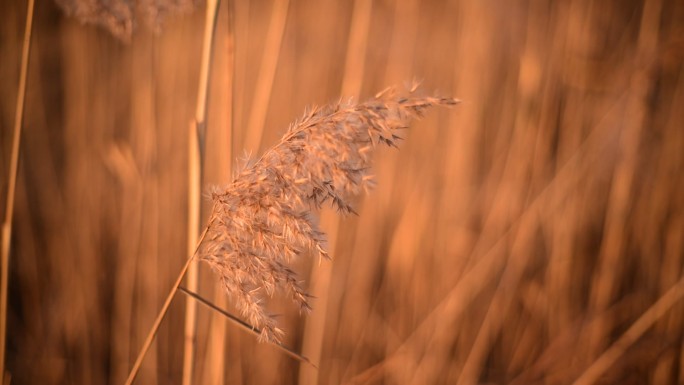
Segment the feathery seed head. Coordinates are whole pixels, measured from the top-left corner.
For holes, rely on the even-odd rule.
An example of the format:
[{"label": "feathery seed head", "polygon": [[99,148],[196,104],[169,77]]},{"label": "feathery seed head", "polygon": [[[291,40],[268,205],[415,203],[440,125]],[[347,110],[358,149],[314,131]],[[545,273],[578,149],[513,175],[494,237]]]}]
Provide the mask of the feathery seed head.
[{"label": "feathery seed head", "polygon": [[270,296],[277,290],[284,289],[302,311],[310,311],[309,297],[287,264],[294,258],[305,253],[328,259],[324,246],[324,235],[317,227],[311,211],[328,201],[343,214],[355,213],[348,199],[372,187],[372,177],[369,173],[373,151],[379,143],[396,147],[398,129],[407,128],[411,120],[422,116],[425,110],[436,105],[450,106],[458,103],[456,99],[414,96],[412,88],[407,96],[398,96],[391,88],[364,103],[354,105],[351,101],[308,110],[302,118],[290,126],[281,141],[263,154],[261,158],[238,173],[232,184],[221,190],[215,190],[211,193],[214,203],[207,236],[200,250],[200,259],[208,263],[217,273],[223,285],[241,313],[255,327],[261,329],[262,340],[277,342],[284,335],[263,305],[263,294]]}]

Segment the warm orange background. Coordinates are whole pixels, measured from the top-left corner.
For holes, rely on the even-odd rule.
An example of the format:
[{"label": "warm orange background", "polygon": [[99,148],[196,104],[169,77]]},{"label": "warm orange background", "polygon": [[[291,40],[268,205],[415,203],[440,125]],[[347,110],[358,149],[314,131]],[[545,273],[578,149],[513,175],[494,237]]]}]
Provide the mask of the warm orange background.
[{"label": "warm orange background", "polygon": [[[271,305],[287,334],[285,343],[320,364],[316,373],[200,306],[194,384],[569,384],[599,364],[601,384],[684,384],[684,304],[681,300],[684,257],[684,1],[465,1],[374,0],[336,1],[223,1],[219,10],[210,85],[204,186],[228,183],[236,160],[246,151],[258,155],[276,141],[306,107],[352,96],[367,97],[386,87],[422,79],[424,91],[458,97],[464,102],[451,110],[436,109],[408,131],[399,151],[382,149],[376,159],[378,188],[355,204],[360,216],[340,219],[325,210],[321,222],[330,242],[334,262],[302,261],[298,268],[315,298],[313,314],[301,317],[289,303],[276,299]],[[10,266],[7,361],[13,384],[121,384],[186,256],[189,124],[194,117],[205,5],[188,14],[170,14],[156,35],[140,24],[129,44],[115,39],[106,30],[65,16],[51,0],[36,3]],[[26,7],[22,0],[0,2],[0,105],[2,194],[4,203]],[[139,375],[138,384],[181,384],[185,296],[177,296]],[[200,267],[200,293],[231,310],[210,270]],[[601,367],[604,353],[615,354],[615,362]],[[670,305],[651,308],[663,295]]]}]

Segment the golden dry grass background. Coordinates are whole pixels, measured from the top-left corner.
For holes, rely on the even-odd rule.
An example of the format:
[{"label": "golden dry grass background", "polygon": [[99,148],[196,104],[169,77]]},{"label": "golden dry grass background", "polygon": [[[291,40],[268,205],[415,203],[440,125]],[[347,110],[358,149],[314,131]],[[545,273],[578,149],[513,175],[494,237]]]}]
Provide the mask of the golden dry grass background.
[{"label": "golden dry grass background", "polygon": [[[230,1],[220,4],[212,64],[204,186],[229,183],[233,161],[245,151],[257,155],[276,141],[306,107],[352,96],[367,97],[388,86],[420,78],[426,91],[461,98],[464,102],[452,110],[435,110],[407,131],[399,151],[381,150],[375,166],[378,188],[355,204],[360,216],[340,219],[325,209],[320,222],[328,236],[333,262],[301,261],[299,269],[315,299],[311,316],[301,316],[278,297],[271,305],[287,334],[285,343],[319,364],[319,371],[298,363],[200,306],[194,384],[567,384],[579,379],[615,384],[684,384],[684,303],[681,299],[684,262],[684,7],[683,1],[422,1],[362,0],[350,1]],[[194,113],[204,17],[202,4],[192,13],[168,16],[158,35],[141,26],[126,45],[103,30],[64,16],[51,0],[36,4],[10,270],[7,361],[13,384],[121,384],[186,256],[188,129]],[[21,1],[2,1],[0,102],[2,194],[6,194],[9,154],[26,5]],[[177,296],[145,361],[137,384],[181,383],[185,297]],[[200,294],[231,309],[208,269],[200,269]]]}]

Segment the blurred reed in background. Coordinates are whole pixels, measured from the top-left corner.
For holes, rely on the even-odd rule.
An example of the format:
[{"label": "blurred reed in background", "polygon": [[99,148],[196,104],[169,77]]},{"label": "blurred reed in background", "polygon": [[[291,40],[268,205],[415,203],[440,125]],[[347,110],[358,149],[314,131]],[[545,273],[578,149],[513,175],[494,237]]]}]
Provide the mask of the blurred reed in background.
[{"label": "blurred reed in background", "polygon": [[[204,183],[223,185],[231,180],[230,160],[247,151],[256,156],[273,144],[306,107],[354,96],[364,99],[387,86],[421,78],[424,89],[464,100],[455,110],[433,111],[407,131],[399,152],[379,151],[374,169],[379,187],[353,204],[359,215],[337,220],[324,208],[320,226],[327,234],[332,263],[302,259],[297,269],[315,298],[311,315],[303,316],[277,296],[268,308],[282,315],[277,320],[288,332],[284,342],[319,364],[319,371],[301,364],[200,306],[193,384],[448,384],[684,383],[684,72],[684,4],[680,1],[424,1],[360,0],[348,1],[224,1],[219,8],[209,95]],[[205,5],[197,4],[193,13],[168,14],[158,32],[136,27],[125,44],[104,30],[65,16],[54,2],[44,0],[36,5],[10,268],[7,363],[14,384],[122,384],[165,296],[186,258],[188,129],[195,105]],[[5,194],[25,10],[23,1],[3,1],[0,45],[1,192]],[[185,298],[177,296],[143,365],[137,384],[181,383]],[[216,288],[219,283],[205,266],[200,268],[199,293],[237,312]]]}]

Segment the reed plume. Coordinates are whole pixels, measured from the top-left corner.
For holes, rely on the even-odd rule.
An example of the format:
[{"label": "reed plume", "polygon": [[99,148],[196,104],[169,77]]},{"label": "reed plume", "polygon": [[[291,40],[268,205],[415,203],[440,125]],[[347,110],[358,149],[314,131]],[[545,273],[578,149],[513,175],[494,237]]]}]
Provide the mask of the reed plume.
[{"label": "reed plume", "polygon": [[454,105],[458,100],[447,98],[414,96],[415,87],[405,96],[400,96],[390,88],[365,103],[355,104],[348,102],[310,110],[298,121],[292,124],[280,142],[263,154],[259,160],[240,171],[230,186],[212,192],[213,207],[206,239],[200,251],[200,259],[208,263],[219,276],[222,284],[243,316],[255,327],[261,330],[260,340],[278,342],[283,333],[263,304],[263,295],[272,296],[278,289],[286,292],[303,312],[311,311],[309,296],[301,286],[296,274],[289,266],[292,259],[305,253],[323,259],[329,258],[324,246],[324,234],[319,230],[312,214],[313,210],[328,202],[343,214],[355,213],[348,199],[372,186],[372,177],[369,173],[373,150],[380,144],[395,146],[398,139],[397,130],[406,128],[412,119],[421,117],[428,108],[439,105]]}]

